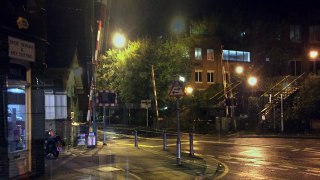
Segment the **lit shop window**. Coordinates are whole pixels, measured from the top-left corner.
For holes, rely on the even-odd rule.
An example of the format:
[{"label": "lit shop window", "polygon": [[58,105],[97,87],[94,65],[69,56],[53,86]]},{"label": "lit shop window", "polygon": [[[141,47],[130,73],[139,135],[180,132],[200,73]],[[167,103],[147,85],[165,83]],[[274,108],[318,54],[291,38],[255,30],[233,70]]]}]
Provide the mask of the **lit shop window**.
[{"label": "lit shop window", "polygon": [[8,88],[7,92],[8,98],[7,112],[8,130],[8,148],[9,152],[11,152],[21,150],[25,150],[26,148],[26,126],[27,122],[26,115],[26,94],[24,89],[16,88]]}]

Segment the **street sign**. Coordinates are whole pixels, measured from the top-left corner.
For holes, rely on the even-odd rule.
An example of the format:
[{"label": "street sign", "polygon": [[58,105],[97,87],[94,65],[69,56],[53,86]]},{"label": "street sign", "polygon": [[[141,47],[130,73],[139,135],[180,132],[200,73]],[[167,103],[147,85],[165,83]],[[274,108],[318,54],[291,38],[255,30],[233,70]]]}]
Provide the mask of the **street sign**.
[{"label": "street sign", "polygon": [[179,82],[180,81],[173,81],[171,85],[170,92],[169,91],[169,96],[174,96],[176,97],[185,96],[185,93],[183,87]]},{"label": "street sign", "polygon": [[141,105],[140,103],[141,107],[142,108],[146,108],[144,109],[151,108],[151,100],[141,100]]}]

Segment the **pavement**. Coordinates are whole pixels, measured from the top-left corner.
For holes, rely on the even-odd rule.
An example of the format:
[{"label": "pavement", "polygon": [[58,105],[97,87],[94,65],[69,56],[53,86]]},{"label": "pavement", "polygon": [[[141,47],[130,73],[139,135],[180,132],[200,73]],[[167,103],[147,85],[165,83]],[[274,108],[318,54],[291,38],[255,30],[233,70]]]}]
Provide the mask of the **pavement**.
[{"label": "pavement", "polygon": [[164,152],[161,147],[156,147],[139,144],[139,147],[134,147],[134,143],[132,143],[132,139],[128,139],[127,137],[109,140],[108,139],[107,145],[103,145],[102,142],[98,141],[98,145],[94,148],[88,148],[84,146],[73,147],[68,149],[61,153],[58,159],[46,159],[46,174],[42,177],[36,179],[66,179],[70,180],[77,179],[219,179],[219,177],[223,172],[224,168],[222,164],[215,160],[206,161],[201,155],[196,154],[191,158],[187,152],[182,151],[181,158],[181,165],[177,165],[176,160],[175,146],[168,145],[168,149]]}]

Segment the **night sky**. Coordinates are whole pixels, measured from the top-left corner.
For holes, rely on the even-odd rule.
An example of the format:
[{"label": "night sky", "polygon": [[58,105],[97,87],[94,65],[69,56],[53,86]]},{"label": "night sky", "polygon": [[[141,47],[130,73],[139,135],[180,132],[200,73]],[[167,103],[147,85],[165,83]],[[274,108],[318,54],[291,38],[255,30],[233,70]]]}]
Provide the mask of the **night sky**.
[{"label": "night sky", "polygon": [[134,37],[135,36],[143,36],[147,35],[156,36],[165,34],[169,32],[170,23],[173,17],[178,16],[184,17],[186,20],[204,17],[214,12],[221,12],[226,14],[226,22],[228,19],[228,14],[235,14],[235,11],[242,11],[248,17],[253,18],[257,18],[265,16],[265,14],[272,14],[276,16],[284,17],[288,16],[288,12],[300,12],[307,13],[316,9],[317,7],[319,10],[320,1],[314,0],[234,0],[113,0],[111,6],[112,8],[110,26],[111,24],[111,29],[119,29]]},{"label": "night sky", "polygon": [[[272,21],[276,18],[285,18],[294,15],[294,18],[302,20],[305,14],[311,14],[315,11],[319,11],[320,0],[231,0],[112,0],[109,6],[110,10],[110,20],[109,27],[105,30],[109,30],[109,35],[114,31],[119,30],[126,34],[131,41],[139,37],[156,37],[170,35],[170,24],[173,18],[179,16],[184,18],[187,22],[192,19],[200,19],[214,13],[218,13],[223,14],[222,21],[233,27],[233,23],[237,23],[237,17],[244,16],[244,23],[257,19]],[[49,48],[49,59],[56,59],[61,56],[61,51],[68,47],[70,50],[69,54],[74,52],[75,47],[80,51],[80,58],[86,61],[90,58],[90,43],[92,43],[90,35],[90,26],[87,24],[90,20],[90,16],[87,14],[91,0],[48,0],[47,5],[47,21]]]}]

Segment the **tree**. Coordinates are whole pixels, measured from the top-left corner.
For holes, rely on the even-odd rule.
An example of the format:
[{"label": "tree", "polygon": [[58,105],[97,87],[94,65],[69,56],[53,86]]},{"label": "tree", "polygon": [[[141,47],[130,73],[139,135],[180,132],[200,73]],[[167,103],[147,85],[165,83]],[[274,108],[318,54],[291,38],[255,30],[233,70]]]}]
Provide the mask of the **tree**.
[{"label": "tree", "polygon": [[299,100],[297,103],[297,114],[301,116],[299,117],[307,120],[310,119],[320,118],[320,108],[319,110],[320,104],[320,88],[319,83],[320,85],[320,79],[310,78],[305,81],[301,89],[298,94]]},{"label": "tree", "polygon": [[156,40],[145,38],[133,42],[129,42],[128,47],[125,49],[120,50],[114,49],[107,51],[105,55],[101,57],[101,61],[97,69],[97,89],[111,89],[117,91],[119,94],[122,102],[138,103],[143,99],[153,99],[153,87],[152,80],[151,65],[154,65],[157,94],[159,103],[165,103],[168,99],[168,89],[174,75],[183,75],[187,77],[191,76],[191,67],[189,61],[189,49],[185,40],[178,41],[158,39]]}]

